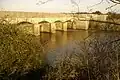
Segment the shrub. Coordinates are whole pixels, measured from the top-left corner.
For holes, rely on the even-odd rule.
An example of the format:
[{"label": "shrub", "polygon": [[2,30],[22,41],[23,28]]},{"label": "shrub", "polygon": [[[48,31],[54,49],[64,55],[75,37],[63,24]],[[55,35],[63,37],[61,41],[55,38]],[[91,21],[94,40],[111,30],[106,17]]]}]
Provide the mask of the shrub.
[{"label": "shrub", "polygon": [[42,48],[42,47],[41,43],[40,43],[38,38],[33,35],[26,34],[21,30],[20,30],[18,26],[14,24],[0,24],[0,79],[8,79],[12,78],[10,76],[14,77],[15,80],[18,76],[19,76],[23,75],[27,73],[31,70],[34,70],[40,68],[42,63],[42,59],[41,54],[43,53]]}]

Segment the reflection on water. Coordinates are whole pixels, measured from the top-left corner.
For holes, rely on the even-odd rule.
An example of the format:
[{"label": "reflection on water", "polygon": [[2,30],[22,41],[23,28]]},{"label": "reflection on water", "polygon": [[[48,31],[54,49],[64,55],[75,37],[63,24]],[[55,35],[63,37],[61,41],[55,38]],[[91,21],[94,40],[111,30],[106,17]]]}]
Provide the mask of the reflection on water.
[{"label": "reflection on water", "polygon": [[66,52],[67,54],[70,53],[68,54],[79,53],[81,51],[80,48],[81,47],[77,44],[75,43],[79,43],[81,45],[83,40],[90,35],[90,37],[86,39],[90,40],[88,41],[92,40],[94,43],[95,38],[97,38],[97,40],[104,42],[108,42],[114,40],[118,38],[120,38],[120,33],[118,32],[113,32],[97,31],[98,32],[93,31],[77,30],[69,30],[66,32],[58,31],[54,34],[46,33],[41,33],[40,39],[43,44],[45,40],[46,41],[48,42],[48,48],[49,46],[48,51],[46,48],[47,53],[46,58],[48,63],[53,64],[53,63],[57,57],[62,57],[62,54],[63,56]]},{"label": "reflection on water", "polygon": [[40,38],[40,39],[43,44],[46,40],[48,43],[48,47],[51,48],[55,48],[66,45],[67,44],[77,40],[84,41],[82,40],[88,36],[88,31],[82,30],[68,30],[67,32],[59,31],[58,30],[55,34],[45,33],[41,33]]}]

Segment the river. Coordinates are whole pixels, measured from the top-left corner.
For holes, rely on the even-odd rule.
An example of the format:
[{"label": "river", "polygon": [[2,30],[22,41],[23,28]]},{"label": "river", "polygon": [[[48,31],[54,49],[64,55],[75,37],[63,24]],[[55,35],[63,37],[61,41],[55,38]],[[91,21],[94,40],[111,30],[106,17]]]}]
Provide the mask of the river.
[{"label": "river", "polygon": [[49,43],[48,47],[51,48],[57,48],[58,47],[65,46],[65,45],[70,43],[76,40],[84,41],[82,40],[87,37],[89,35],[88,32],[89,31],[81,30],[69,30],[66,32],[60,31],[56,31],[56,33],[55,34],[45,33],[41,33],[40,38],[41,42],[44,43],[42,42],[47,41],[48,45]]},{"label": "river", "polygon": [[85,41],[86,40],[90,40],[88,41],[92,40],[93,42],[94,38],[99,40],[103,42],[107,42],[118,39],[120,37],[119,34],[120,34],[119,32],[103,31],[84,30],[69,30],[66,32],[60,31],[56,31],[56,33],[55,34],[47,33],[41,33],[40,38],[40,40],[42,44],[46,44],[45,50],[47,53],[47,57],[46,55],[47,61],[48,63],[53,64],[53,61],[57,58],[55,57],[60,57],[67,52],[68,53],[74,54],[73,53],[73,52],[75,53],[80,52],[80,48],[79,46],[83,44],[81,43]]}]

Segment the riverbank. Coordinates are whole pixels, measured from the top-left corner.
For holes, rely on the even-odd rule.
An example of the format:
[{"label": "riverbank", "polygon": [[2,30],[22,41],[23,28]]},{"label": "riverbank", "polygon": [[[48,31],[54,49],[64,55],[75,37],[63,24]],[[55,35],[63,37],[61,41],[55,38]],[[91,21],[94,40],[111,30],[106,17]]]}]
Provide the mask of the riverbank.
[{"label": "riverbank", "polygon": [[33,70],[40,69],[43,64],[44,58],[43,53],[44,55],[44,52],[42,48],[43,46],[38,39],[38,37],[37,39],[34,35],[30,35],[23,32],[25,31],[23,31],[16,26],[18,25],[6,24],[0,24],[0,79],[3,80],[10,80],[8,79],[16,80],[19,76],[24,75],[28,73]]},{"label": "riverbank", "polygon": [[[117,80],[119,77],[120,71],[119,69],[120,65],[119,61],[120,61],[119,57],[120,55],[119,51],[120,47],[120,39],[119,41],[120,36],[118,32],[117,32],[113,34],[113,32],[106,33],[94,31],[89,33],[88,31],[79,31],[59,32],[55,35],[53,35],[57,37],[50,36],[53,34],[47,34],[47,36],[43,33],[40,38],[33,35],[27,34],[23,31],[16,26],[18,25],[4,24],[0,24],[0,75],[0,79],[3,80],[55,80],[84,80],[100,80],[98,79],[104,80],[108,80],[106,79],[113,80]],[[50,51],[45,51],[47,50],[46,43],[44,39],[50,40],[56,44],[64,44],[64,46],[56,48]],[[41,42],[40,42],[42,38],[44,38],[41,44]],[[49,43],[47,46],[51,46]]]}]

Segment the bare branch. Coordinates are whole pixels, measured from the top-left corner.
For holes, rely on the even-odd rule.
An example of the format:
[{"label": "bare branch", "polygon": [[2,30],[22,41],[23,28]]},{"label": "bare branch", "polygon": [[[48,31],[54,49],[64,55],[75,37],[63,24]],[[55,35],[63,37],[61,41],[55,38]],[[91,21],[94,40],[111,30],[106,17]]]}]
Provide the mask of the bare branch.
[{"label": "bare branch", "polygon": [[[71,3],[75,5],[76,7],[77,5],[78,11],[79,13],[79,7],[78,3],[73,0],[71,0]],[[79,2],[80,2],[80,1],[79,0]]]},{"label": "bare branch", "polygon": [[45,1],[39,0],[39,2],[35,4],[37,5],[41,5],[46,3],[50,1],[51,1],[53,0],[49,0]]},{"label": "bare branch", "polygon": [[109,6],[111,7],[106,8],[106,10],[107,10],[119,4],[117,4],[116,2],[116,4]]},{"label": "bare branch", "polygon": [[120,0],[109,0],[114,3],[120,4]]},{"label": "bare branch", "polygon": [[104,1],[102,0],[100,2],[95,4],[91,6],[88,7],[93,7],[97,5],[99,5]]}]

